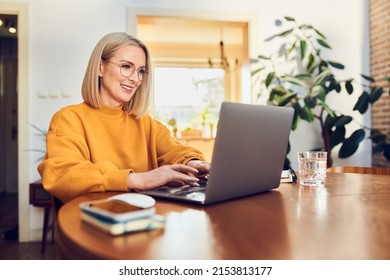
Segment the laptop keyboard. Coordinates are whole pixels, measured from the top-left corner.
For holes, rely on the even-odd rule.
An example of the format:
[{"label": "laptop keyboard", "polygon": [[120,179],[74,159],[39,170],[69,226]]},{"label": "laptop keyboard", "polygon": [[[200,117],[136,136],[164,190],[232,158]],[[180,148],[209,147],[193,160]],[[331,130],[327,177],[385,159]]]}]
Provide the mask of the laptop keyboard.
[{"label": "laptop keyboard", "polygon": [[165,187],[158,189],[156,189],[148,192],[157,193],[166,193],[171,195],[175,195],[184,196],[188,194],[196,192],[199,193],[205,193],[206,188],[207,184],[201,184],[199,187],[187,185],[178,187]]},{"label": "laptop keyboard", "polygon": [[180,188],[179,190],[172,192],[176,195],[184,195],[195,192],[201,192],[205,193],[206,189],[206,185],[202,186],[202,185],[198,187],[192,186],[187,187],[183,189],[184,188]]}]

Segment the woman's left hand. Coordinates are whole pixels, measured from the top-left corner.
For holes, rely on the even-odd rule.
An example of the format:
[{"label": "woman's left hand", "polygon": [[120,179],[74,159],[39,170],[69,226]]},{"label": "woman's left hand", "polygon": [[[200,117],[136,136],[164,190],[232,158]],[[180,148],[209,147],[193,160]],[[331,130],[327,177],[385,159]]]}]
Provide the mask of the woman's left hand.
[{"label": "woman's left hand", "polygon": [[197,177],[204,177],[204,175],[208,174],[210,170],[210,165],[208,162],[200,160],[191,160],[185,165],[187,165],[198,170],[198,174]]}]

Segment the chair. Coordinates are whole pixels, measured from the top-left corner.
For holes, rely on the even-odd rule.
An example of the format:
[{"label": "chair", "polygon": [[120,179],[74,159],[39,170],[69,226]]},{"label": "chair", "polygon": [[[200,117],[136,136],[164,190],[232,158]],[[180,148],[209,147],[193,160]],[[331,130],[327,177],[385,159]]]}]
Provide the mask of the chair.
[{"label": "chair", "polygon": [[[51,196],[52,198],[53,219],[53,231],[55,231],[57,235],[57,229],[58,225],[57,220],[58,213],[63,204],[63,202],[58,198],[54,196]],[[64,259],[59,250],[58,251],[58,246],[56,242],[56,257],[59,259]]]},{"label": "chair", "polygon": [[56,225],[57,216],[58,212],[62,206],[63,205],[62,201],[58,198],[54,196],[52,196],[52,204],[54,220],[54,225]]},{"label": "chair", "polygon": [[[49,224],[50,215],[52,204],[51,196],[43,187],[42,182],[43,181],[39,180],[30,184],[30,204],[35,207],[39,207],[44,208],[43,230],[42,230],[41,253],[44,253],[45,249],[46,239],[47,233],[53,228]],[[52,241],[54,236],[54,232],[52,230]]]},{"label": "chair", "polygon": [[368,167],[348,166],[338,166],[336,167],[331,167],[327,169],[327,172],[332,173],[352,173],[369,174],[386,175],[390,175],[390,168],[374,167]]}]

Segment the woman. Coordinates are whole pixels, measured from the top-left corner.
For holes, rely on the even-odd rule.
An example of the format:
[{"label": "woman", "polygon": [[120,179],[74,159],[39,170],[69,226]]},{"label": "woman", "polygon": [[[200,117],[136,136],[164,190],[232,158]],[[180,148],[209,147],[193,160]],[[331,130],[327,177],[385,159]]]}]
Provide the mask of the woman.
[{"label": "woman", "polygon": [[170,131],[163,125],[146,114],[148,109],[150,99],[151,63],[147,47],[136,38],[125,33],[110,33],[100,40],[93,51],[88,64],[82,86],[83,103],[66,107],[60,110],[53,116],[47,136],[47,154],[38,167],[45,189],[64,203],[83,193],[109,191],[140,191],[174,183],[181,184],[199,185],[197,175],[209,172],[209,166],[200,151],[176,142],[170,135]]}]

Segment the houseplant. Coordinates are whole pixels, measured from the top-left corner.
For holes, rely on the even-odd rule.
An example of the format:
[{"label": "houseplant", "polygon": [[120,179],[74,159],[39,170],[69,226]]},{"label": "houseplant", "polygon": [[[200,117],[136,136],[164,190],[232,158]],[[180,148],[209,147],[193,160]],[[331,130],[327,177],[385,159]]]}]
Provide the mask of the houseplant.
[{"label": "houseplant", "polygon": [[[36,125],[31,123],[28,124],[37,131],[36,135],[42,139],[46,145],[47,130]],[[36,158],[36,162],[39,162],[43,160],[44,156],[46,153],[46,149],[39,149],[35,148],[33,149],[29,149],[30,152],[36,152],[41,154],[41,155],[37,160]]]},{"label": "houseplant", "polygon": [[279,39],[281,43],[279,50],[275,53],[270,55],[259,55],[257,61],[256,68],[252,73],[255,82],[260,84],[262,89],[269,93],[268,103],[277,106],[291,106],[295,111],[292,127],[292,131],[297,128],[301,119],[310,123],[318,122],[320,126],[323,145],[322,149],[328,152],[328,166],[333,166],[332,149],[340,145],[338,156],[342,158],[347,158],[354,154],[363,140],[369,138],[373,141],[373,153],[383,152],[385,157],[390,161],[390,136],[378,130],[361,125],[348,136],[346,134],[346,129],[354,120],[351,116],[335,110],[328,104],[327,99],[330,93],[353,95],[357,84],[361,90],[360,96],[353,108],[361,114],[365,114],[371,105],[375,103],[390,86],[390,77],[385,77],[385,85],[379,86],[375,79],[366,75],[361,75],[363,84],[352,78],[340,80],[335,75],[346,67],[342,64],[323,57],[321,51],[325,50],[329,53],[332,49],[324,34],[311,25],[298,23],[294,18],[285,16],[283,21],[276,21],[277,25],[288,24],[287,29],[270,37],[266,41]]}]

